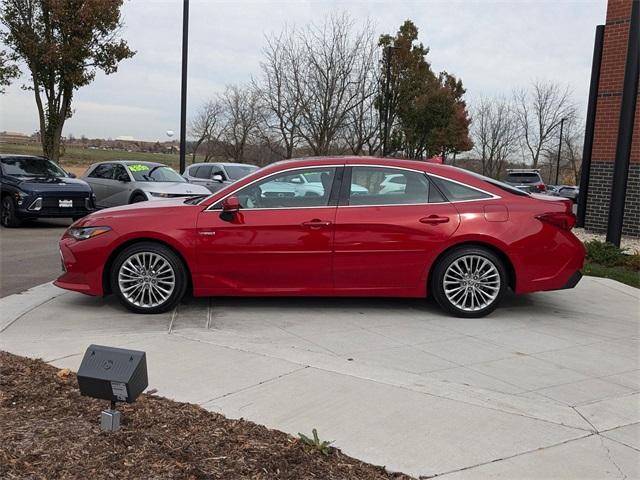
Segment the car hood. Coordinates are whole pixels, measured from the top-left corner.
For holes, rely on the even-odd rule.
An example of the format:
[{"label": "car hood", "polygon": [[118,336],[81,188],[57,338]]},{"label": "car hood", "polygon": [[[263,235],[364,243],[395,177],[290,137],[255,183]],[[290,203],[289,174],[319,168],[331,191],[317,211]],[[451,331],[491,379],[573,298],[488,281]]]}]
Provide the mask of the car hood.
[{"label": "car hood", "polygon": [[72,191],[77,192],[90,192],[91,190],[90,186],[83,180],[69,177],[45,177],[10,176],[15,182],[19,182],[18,185],[22,190],[33,192],[58,192],[63,191],[68,192]]},{"label": "car hood", "polygon": [[195,195],[200,194],[205,194],[209,195],[211,192],[204,186],[183,182],[136,182],[135,186],[147,192],[153,192],[173,194],[191,194]]},{"label": "car hood", "polygon": [[[152,215],[156,215],[157,209],[161,209],[183,207],[189,207],[193,208],[194,205],[185,204],[185,198],[170,198],[136,203],[120,206],[103,209],[90,214],[76,223],[75,226],[86,226],[108,224],[109,219],[137,216]],[[195,206],[201,209],[201,206]]]}]

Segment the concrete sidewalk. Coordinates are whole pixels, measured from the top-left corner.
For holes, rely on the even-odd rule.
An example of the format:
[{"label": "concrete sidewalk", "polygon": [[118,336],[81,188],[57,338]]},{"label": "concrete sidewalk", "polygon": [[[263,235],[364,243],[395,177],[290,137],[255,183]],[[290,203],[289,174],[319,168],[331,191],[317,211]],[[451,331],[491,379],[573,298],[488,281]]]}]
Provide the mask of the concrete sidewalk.
[{"label": "concrete sidewalk", "polygon": [[64,292],[48,284],[0,300],[0,349],[27,356],[40,357],[57,366],[76,369],[87,346],[92,342],[147,351],[150,388],[158,388],[158,395],[194,403],[234,418],[243,417],[296,435],[317,428],[322,438],[331,440],[346,453],[360,459],[417,476],[443,475],[447,478],[637,478],[640,474],[640,327],[638,290],[612,281],[587,277],[573,290],[510,298],[489,318],[468,320],[446,317],[432,304],[413,300],[365,299],[191,299],[173,312],[155,316],[130,315],[113,298],[99,299]]}]

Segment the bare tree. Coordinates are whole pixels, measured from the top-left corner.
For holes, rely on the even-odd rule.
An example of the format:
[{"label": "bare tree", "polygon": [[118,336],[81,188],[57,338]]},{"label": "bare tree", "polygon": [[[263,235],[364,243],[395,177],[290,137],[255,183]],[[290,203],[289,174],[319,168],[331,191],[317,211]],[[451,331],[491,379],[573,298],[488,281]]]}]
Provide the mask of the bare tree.
[{"label": "bare tree", "polygon": [[300,35],[304,58],[304,63],[297,86],[303,98],[300,127],[300,134],[315,155],[325,155],[329,153],[341,130],[347,122],[349,114],[364,100],[356,87],[360,81],[358,75],[364,73],[360,61],[362,53],[374,40],[373,30],[369,24],[362,30],[354,34],[351,19],[346,15],[329,17],[322,25],[310,25]]},{"label": "bare tree", "polygon": [[229,86],[220,98],[224,111],[224,125],[221,136],[226,154],[238,162],[242,162],[244,157],[245,149],[248,144],[256,140],[261,116],[259,97],[256,91],[250,88],[235,86]]},{"label": "bare tree", "polygon": [[352,87],[356,95],[356,106],[349,111],[346,117],[342,135],[345,143],[351,153],[357,155],[375,155],[381,147],[380,136],[380,120],[377,105],[380,80],[380,70],[378,66],[380,62],[379,50],[373,42],[364,42],[360,57],[354,73],[354,81]]},{"label": "bare tree", "polygon": [[569,87],[563,87],[557,83],[551,82],[533,81],[530,90],[519,90],[514,93],[514,101],[516,105],[516,116],[522,136],[522,148],[524,157],[530,161],[533,167],[537,169],[541,153],[550,146],[553,139],[557,138],[559,131],[558,127],[562,118],[570,120],[576,116],[576,109],[572,100]]},{"label": "bare tree", "polygon": [[580,181],[584,136],[584,125],[581,123],[576,121],[572,121],[567,124],[565,124],[566,134],[563,135],[563,148],[562,146],[563,157],[570,168],[575,185],[579,185]]},{"label": "bare tree", "polygon": [[515,151],[518,145],[518,127],[513,105],[504,98],[490,98],[482,97],[475,108],[473,114],[473,120],[471,129],[474,145],[474,149],[482,161],[482,173],[495,178],[499,178],[508,161]]},{"label": "bare tree", "polygon": [[291,158],[295,149],[300,141],[299,126],[301,115],[303,98],[301,89],[299,88],[303,57],[299,44],[296,40],[296,30],[285,30],[280,35],[267,38],[267,45],[263,51],[264,59],[260,64],[262,75],[260,84],[254,81],[254,88],[262,103],[262,123],[264,138],[270,145],[274,143],[282,148],[284,157]]},{"label": "bare tree", "polygon": [[204,103],[197,112],[190,125],[190,136],[195,139],[192,155],[192,163],[194,163],[199,149],[204,143],[205,149],[205,162],[208,162],[212,155],[213,151],[213,146],[220,140],[222,119],[223,107],[220,100],[210,100]]}]

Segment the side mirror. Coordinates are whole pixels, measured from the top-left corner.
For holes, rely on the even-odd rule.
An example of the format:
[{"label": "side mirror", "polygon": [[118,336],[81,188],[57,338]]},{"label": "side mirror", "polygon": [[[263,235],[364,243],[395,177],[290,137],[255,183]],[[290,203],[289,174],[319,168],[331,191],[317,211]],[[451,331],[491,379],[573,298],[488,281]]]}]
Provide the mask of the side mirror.
[{"label": "side mirror", "polygon": [[235,196],[231,196],[222,201],[222,209],[223,213],[237,213],[240,209],[240,204],[239,199]]},{"label": "side mirror", "polygon": [[222,175],[218,174],[216,174],[212,176],[212,180],[222,183],[224,181]]},{"label": "side mirror", "polygon": [[71,172],[68,172],[68,177],[71,178],[77,178],[76,174]]}]

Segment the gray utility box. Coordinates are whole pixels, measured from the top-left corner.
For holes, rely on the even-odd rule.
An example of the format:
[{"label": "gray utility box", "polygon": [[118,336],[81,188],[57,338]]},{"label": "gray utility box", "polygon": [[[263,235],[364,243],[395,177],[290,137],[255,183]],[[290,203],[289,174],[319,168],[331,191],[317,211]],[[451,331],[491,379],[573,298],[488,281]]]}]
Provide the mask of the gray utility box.
[{"label": "gray utility box", "polygon": [[97,345],[90,345],[86,351],[77,374],[78,384],[82,395],[114,402],[134,402],[139,395],[147,388],[148,384],[146,358],[145,352]]}]

